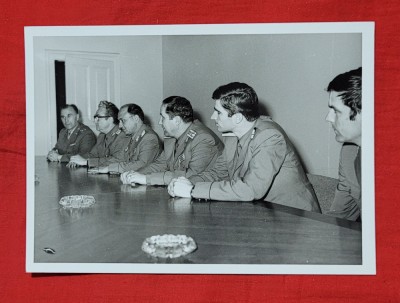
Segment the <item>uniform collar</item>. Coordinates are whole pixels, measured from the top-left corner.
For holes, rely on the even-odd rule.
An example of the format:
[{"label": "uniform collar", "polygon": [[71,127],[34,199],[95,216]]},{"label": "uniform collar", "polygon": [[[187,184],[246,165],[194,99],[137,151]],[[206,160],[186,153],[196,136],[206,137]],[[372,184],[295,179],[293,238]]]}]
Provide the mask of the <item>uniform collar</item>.
[{"label": "uniform collar", "polygon": [[241,147],[246,146],[250,140],[254,132],[255,127],[256,129],[255,124],[253,128],[252,128],[247,132],[238,140],[238,145],[239,143]]},{"label": "uniform collar", "polygon": [[69,137],[73,135],[72,134],[76,131],[74,130],[77,130],[80,124],[79,125],[79,121],[76,126],[72,129],[71,130],[67,130],[67,134]]},{"label": "uniform collar", "polygon": [[142,125],[136,133],[132,136],[132,140],[136,140],[142,136],[143,131],[145,131],[146,126],[147,125],[143,124]]},{"label": "uniform collar", "polygon": [[186,140],[186,138],[188,134],[188,132],[192,129],[193,125],[193,122],[191,122],[189,126],[185,131],[177,140],[177,142],[182,142],[182,141]]},{"label": "uniform collar", "polygon": [[120,130],[118,124],[116,125],[105,135],[107,139],[108,139],[118,134],[119,134]]}]

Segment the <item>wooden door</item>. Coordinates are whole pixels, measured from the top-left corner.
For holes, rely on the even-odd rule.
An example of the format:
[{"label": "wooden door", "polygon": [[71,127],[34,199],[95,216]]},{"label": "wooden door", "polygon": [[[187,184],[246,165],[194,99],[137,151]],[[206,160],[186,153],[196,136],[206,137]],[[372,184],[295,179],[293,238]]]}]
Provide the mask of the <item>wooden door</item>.
[{"label": "wooden door", "polygon": [[68,104],[74,104],[79,108],[81,116],[81,121],[95,131],[95,126],[93,117],[97,109],[98,103],[103,100],[111,101],[119,107],[119,89],[115,88],[119,86],[118,79],[118,73],[119,67],[115,65],[119,62],[113,57],[109,58],[96,56],[90,57],[89,55],[83,56],[71,55],[67,55],[65,60],[66,86],[66,99]]}]

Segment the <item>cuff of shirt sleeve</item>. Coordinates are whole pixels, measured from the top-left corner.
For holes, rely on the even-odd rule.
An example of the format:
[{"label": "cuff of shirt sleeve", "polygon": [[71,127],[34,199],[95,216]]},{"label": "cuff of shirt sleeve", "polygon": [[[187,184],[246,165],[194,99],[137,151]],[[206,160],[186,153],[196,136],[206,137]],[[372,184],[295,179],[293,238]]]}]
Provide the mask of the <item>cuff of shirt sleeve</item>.
[{"label": "cuff of shirt sleeve", "polygon": [[202,182],[206,181],[199,176],[197,175],[193,175],[188,178],[193,184],[199,183],[197,182]]},{"label": "cuff of shirt sleeve", "polygon": [[210,194],[211,190],[211,187],[213,182],[197,182],[191,192],[192,198],[199,199],[203,199],[210,200],[211,198]]},{"label": "cuff of shirt sleeve", "polygon": [[112,163],[108,165],[108,168],[109,172],[117,172],[122,173],[124,172],[120,164],[121,163]]},{"label": "cuff of shirt sleeve", "polygon": [[90,167],[98,167],[99,165],[99,158],[89,158],[87,161],[87,165]]},{"label": "cuff of shirt sleeve", "polygon": [[164,176],[164,172],[160,173],[152,173],[148,175],[146,175],[146,184],[149,185],[164,185],[163,176]]},{"label": "cuff of shirt sleeve", "polygon": [[59,161],[62,162],[69,162],[70,161],[70,157],[67,155],[62,155],[62,156]]}]

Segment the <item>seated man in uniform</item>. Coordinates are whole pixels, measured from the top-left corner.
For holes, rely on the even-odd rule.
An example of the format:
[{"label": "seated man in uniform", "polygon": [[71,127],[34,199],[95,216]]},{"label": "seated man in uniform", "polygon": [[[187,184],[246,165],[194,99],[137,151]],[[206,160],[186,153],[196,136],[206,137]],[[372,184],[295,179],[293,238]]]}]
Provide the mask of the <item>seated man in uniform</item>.
[{"label": "seated man in uniform", "polygon": [[292,144],[282,128],[268,117],[260,117],[258,106],[258,98],[253,88],[243,83],[234,82],[220,87],[215,90],[212,97],[215,102],[214,111],[211,119],[215,120],[218,130],[223,133],[232,132],[234,136],[226,137],[223,153],[218,158],[213,167],[204,172],[192,176],[188,179],[181,177],[172,180],[167,188],[172,197],[180,197],[228,201],[249,201],[262,199],[268,201],[310,211],[320,212],[320,208],[312,187],[308,180]]},{"label": "seated man in uniform", "polygon": [[130,137],[123,149],[124,154],[122,162],[112,163],[106,166],[100,166],[89,170],[88,173],[107,173],[118,174],[130,170],[137,170],[153,162],[162,151],[162,144],[157,134],[153,130],[152,128],[144,124],[144,114],[140,106],[133,104],[126,104],[121,107],[118,116],[120,123],[120,128]]},{"label": "seated man in uniform", "polygon": [[216,159],[222,151],[223,145],[221,141],[212,131],[199,121],[193,119],[193,110],[189,101],[182,97],[176,96],[172,96],[165,99],[162,103],[160,110],[160,118],[159,123],[162,127],[167,138],[164,139],[164,151],[155,162],[141,169],[137,172],[134,171],[122,173],[121,180],[124,184],[134,183],[152,185],[167,185],[174,177],[184,176],[188,177],[201,172],[213,165]]},{"label": "seated man in uniform", "polygon": [[340,156],[339,169],[339,181],[330,210],[327,214],[338,217],[354,221],[361,220],[361,136],[362,114],[361,110],[362,106],[361,100],[362,96],[361,86],[362,86],[362,67],[336,76],[329,84],[327,90],[329,93],[329,102],[328,100],[329,111],[326,120],[331,123],[338,142],[343,143]]},{"label": "seated man in uniform", "polygon": [[116,162],[120,162],[124,160],[124,148],[130,139],[123,131],[119,129],[119,123],[118,116],[119,110],[113,103],[106,101],[101,101],[94,117],[96,128],[100,133],[97,139],[96,145],[88,153],[81,155],[76,155],[71,157],[70,161],[67,165],[68,167],[83,166],[95,167],[104,166]]},{"label": "seated man in uniform", "polygon": [[79,111],[75,104],[67,104],[61,108],[61,120],[64,126],[64,128],[60,131],[57,143],[53,149],[48,153],[47,158],[50,161],[69,162],[72,155],[82,155],[90,151],[96,142],[96,136],[90,128],[79,122]]}]

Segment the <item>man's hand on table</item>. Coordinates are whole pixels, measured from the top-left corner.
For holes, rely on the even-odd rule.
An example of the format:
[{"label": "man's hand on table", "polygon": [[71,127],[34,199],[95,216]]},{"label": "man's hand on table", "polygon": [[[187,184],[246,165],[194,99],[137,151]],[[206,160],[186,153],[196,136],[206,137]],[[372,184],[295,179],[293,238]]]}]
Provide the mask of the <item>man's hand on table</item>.
[{"label": "man's hand on table", "polygon": [[194,186],[187,178],[183,177],[172,179],[168,186],[168,192],[172,197],[176,197],[191,198],[191,192]]},{"label": "man's hand on table", "polygon": [[59,155],[58,151],[56,150],[52,150],[48,153],[47,158],[48,160],[52,162],[56,162],[61,160],[62,155]]},{"label": "man's hand on table", "polygon": [[137,184],[146,185],[146,175],[133,171],[129,171],[121,174],[121,177],[120,177],[123,184]]},{"label": "man's hand on table", "polygon": [[74,155],[76,156],[71,156],[70,161],[66,166],[69,167],[73,168],[79,166],[86,166],[87,164],[87,159],[86,159],[79,155]]}]

